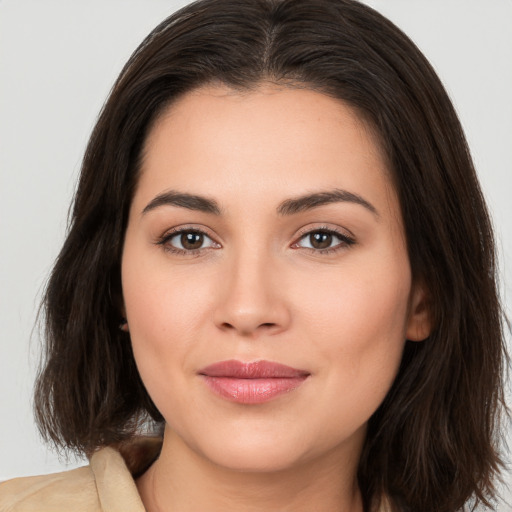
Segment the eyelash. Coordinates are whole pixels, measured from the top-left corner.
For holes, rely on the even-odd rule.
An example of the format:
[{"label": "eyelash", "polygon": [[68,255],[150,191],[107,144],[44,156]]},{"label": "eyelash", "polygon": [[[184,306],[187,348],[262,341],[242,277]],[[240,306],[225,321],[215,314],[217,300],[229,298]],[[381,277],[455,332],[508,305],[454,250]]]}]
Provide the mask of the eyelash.
[{"label": "eyelash", "polygon": [[165,233],[155,244],[163,246],[164,250],[171,253],[179,255],[191,256],[198,255],[207,248],[203,248],[187,250],[174,247],[170,245],[170,241],[174,238],[181,235],[186,234],[194,234],[201,235],[210,239],[215,245],[220,246],[217,242],[214,242],[212,238],[204,231],[200,229],[196,228],[191,228],[183,227]]},{"label": "eyelash", "polygon": [[[332,254],[349,247],[356,243],[354,238],[335,229],[326,227],[320,227],[306,230],[299,234],[297,241],[293,243],[291,247],[295,249],[304,249],[315,254],[325,255]],[[189,228],[186,227],[173,230],[164,234],[155,244],[163,246],[164,250],[174,254],[190,256],[198,255],[206,249],[212,248],[210,247],[186,250],[174,247],[169,243],[173,238],[185,234],[194,234],[201,235],[210,239],[215,246],[220,247],[220,245],[216,242],[203,230],[196,228]],[[307,237],[316,233],[320,233],[333,236],[341,240],[337,245],[323,249],[318,249],[311,247],[302,247],[298,246],[299,242]]]},{"label": "eyelash", "polygon": [[[297,241],[292,244],[292,248],[302,248],[314,254],[329,255],[348,248],[356,243],[356,241],[353,237],[341,232],[336,229],[324,226],[312,229],[307,229],[300,233]],[[329,247],[324,249],[318,249],[298,246],[298,242],[315,233],[320,233],[334,236],[341,241],[333,247]]]}]

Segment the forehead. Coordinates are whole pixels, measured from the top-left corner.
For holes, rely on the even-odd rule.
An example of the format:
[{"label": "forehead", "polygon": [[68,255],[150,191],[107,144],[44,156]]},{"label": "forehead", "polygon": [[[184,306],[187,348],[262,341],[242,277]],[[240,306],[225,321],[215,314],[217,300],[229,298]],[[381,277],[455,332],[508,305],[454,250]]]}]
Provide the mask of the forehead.
[{"label": "forehead", "polygon": [[[326,135],[332,125],[352,128],[351,134],[366,139],[368,150],[377,151],[383,159],[379,137],[372,125],[360,111],[341,100],[301,86],[290,86],[264,83],[253,89],[240,91],[221,84],[202,86],[180,96],[161,112],[153,124],[144,147],[146,153],[157,137],[165,131],[171,134],[170,128],[175,124],[175,132],[181,132],[182,127],[192,128],[196,131],[222,123],[226,129],[229,122],[233,129],[231,134],[237,133],[251,135],[249,128],[253,127],[252,134],[261,137],[264,131],[271,136],[286,124],[287,131],[279,133],[279,143],[294,137],[306,136],[313,142],[312,132],[306,134],[305,125],[315,129],[318,134],[317,140],[322,139],[328,142]],[[202,122],[200,126],[191,124],[198,121]],[[343,136],[349,136],[348,130]],[[223,137],[227,132],[219,133]]]},{"label": "forehead", "polygon": [[341,101],[311,90],[268,85],[246,92],[239,92],[224,86],[211,86],[199,88],[182,96],[161,114],[151,129],[144,146],[138,195],[149,196],[170,188],[206,194],[228,199],[233,196],[249,199],[258,196],[281,201],[284,196],[300,195],[306,191],[329,188],[343,188],[357,193],[369,188],[377,189],[384,194],[392,192],[386,161],[376,136],[357,111]]}]

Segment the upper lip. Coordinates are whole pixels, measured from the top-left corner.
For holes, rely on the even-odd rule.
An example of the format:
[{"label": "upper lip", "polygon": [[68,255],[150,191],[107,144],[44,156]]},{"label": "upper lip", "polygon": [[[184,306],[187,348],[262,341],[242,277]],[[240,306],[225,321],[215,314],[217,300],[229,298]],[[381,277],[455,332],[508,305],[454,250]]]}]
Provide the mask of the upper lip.
[{"label": "upper lip", "polygon": [[218,377],[248,379],[281,378],[295,378],[308,376],[309,372],[278,363],[264,360],[249,362],[244,362],[236,360],[227,360],[212,364],[200,370],[198,373],[209,377]]}]

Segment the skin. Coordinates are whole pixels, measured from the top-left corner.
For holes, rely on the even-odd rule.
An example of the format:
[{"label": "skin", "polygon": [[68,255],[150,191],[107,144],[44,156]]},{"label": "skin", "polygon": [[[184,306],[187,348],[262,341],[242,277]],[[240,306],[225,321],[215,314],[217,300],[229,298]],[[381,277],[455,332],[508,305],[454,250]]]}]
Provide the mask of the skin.
[{"label": "skin", "polygon": [[[158,119],[146,141],[141,175],[131,207],[122,260],[122,281],[125,310],[137,365],[148,392],[167,421],[161,456],[137,482],[144,504],[149,511],[363,511],[356,473],[368,420],[383,400],[396,375],[406,338],[420,341],[428,335],[429,325],[422,286],[413,285],[398,201],[390,180],[386,162],[372,133],[350,107],[321,93],[262,84],[257,90],[243,94],[221,86],[203,87],[180,98]],[[268,360],[305,370],[310,374],[301,386],[268,402],[258,405],[233,403],[212,393],[197,373],[208,364],[230,359],[245,361]],[[359,195],[376,210],[351,201],[337,201],[284,216],[276,211],[284,201],[308,194],[337,189]],[[217,215],[165,203],[146,209],[155,198],[170,190],[203,196],[215,200],[221,213]],[[200,229],[207,234],[199,251],[176,253],[181,237],[168,234],[175,228]],[[318,249],[309,233],[328,228],[342,234],[331,237],[328,250]],[[342,237],[351,237],[353,244],[345,244]]]}]

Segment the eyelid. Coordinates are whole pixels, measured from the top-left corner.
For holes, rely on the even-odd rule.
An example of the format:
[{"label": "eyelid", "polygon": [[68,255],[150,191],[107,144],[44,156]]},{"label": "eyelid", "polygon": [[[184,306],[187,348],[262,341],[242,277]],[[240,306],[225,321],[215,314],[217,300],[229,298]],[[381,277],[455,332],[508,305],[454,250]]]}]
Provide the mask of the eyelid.
[{"label": "eyelid", "polygon": [[[163,247],[167,251],[171,253],[189,256],[196,255],[208,250],[222,248],[221,244],[217,242],[216,237],[210,234],[208,229],[194,225],[182,225],[171,228],[165,231],[154,243]],[[347,248],[355,244],[356,240],[353,234],[348,230],[326,225],[320,225],[318,226],[308,226],[301,229],[295,237],[295,241],[291,244],[291,248],[296,249],[300,249],[323,255],[330,254]],[[212,242],[211,246],[194,249],[181,249],[168,244],[171,239],[184,233],[195,233],[200,234],[207,238]],[[331,234],[341,241],[335,246],[321,249],[312,247],[302,247],[298,243],[307,236],[319,232]]]},{"label": "eyelid", "polygon": [[330,232],[341,236],[345,238],[354,239],[355,241],[355,235],[351,231],[346,228],[343,228],[339,226],[329,225],[325,223],[318,224],[309,224],[299,230],[296,236],[296,240],[307,234],[314,232],[321,231]]},{"label": "eyelid", "polygon": [[[291,246],[294,249],[300,249],[309,251],[316,254],[331,254],[340,250],[346,249],[356,243],[356,238],[350,231],[341,229],[337,227],[323,225],[313,227],[309,226],[300,230]],[[297,244],[307,236],[317,232],[321,232],[331,234],[339,239],[340,243],[333,247],[329,247],[324,249],[318,249],[310,247],[302,247]]]},{"label": "eyelid", "polygon": [[[162,246],[167,251],[171,253],[189,256],[198,254],[204,251],[221,248],[221,245],[205,228],[194,225],[180,225],[167,230],[160,236],[156,239],[155,244]],[[207,247],[203,247],[196,249],[180,249],[169,244],[171,239],[184,233],[195,233],[200,234],[209,239],[213,242],[214,247],[211,246]]]}]

